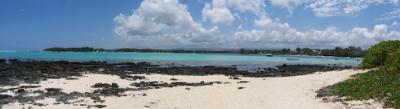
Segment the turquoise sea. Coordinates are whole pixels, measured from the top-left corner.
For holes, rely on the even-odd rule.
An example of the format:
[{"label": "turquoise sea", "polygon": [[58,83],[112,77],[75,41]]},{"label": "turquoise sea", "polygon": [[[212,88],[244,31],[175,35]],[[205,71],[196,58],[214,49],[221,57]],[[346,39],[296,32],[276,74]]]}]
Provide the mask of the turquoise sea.
[{"label": "turquoise sea", "polygon": [[251,65],[251,68],[256,68],[270,66],[274,66],[284,64],[303,64],[326,65],[334,65],[332,64],[340,65],[357,66],[361,62],[360,58],[335,57],[315,56],[304,56],[282,55],[274,55],[270,57],[269,56],[254,54],[213,54],[191,53],[153,53],[131,52],[55,52],[33,51],[0,51],[0,58],[11,59],[13,58],[27,60],[54,60],[77,61],[96,61],[119,62],[150,62],[155,64],[166,65],[179,65],[200,66],[209,65],[230,66],[232,65],[240,67],[245,65],[247,70]]}]

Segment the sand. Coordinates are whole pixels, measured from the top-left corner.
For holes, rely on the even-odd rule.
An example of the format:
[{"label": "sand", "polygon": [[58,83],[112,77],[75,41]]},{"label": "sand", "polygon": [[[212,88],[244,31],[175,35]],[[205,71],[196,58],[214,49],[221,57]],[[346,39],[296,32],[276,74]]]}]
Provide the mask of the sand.
[{"label": "sand", "polygon": [[[338,102],[323,102],[320,98],[316,98],[316,91],[321,88],[347,79],[352,75],[365,72],[365,70],[344,70],[340,71],[318,72],[313,74],[289,77],[278,77],[258,78],[240,77],[241,80],[234,80],[222,75],[196,76],[177,76],[153,74],[154,75],[141,75],[146,77],[146,81],[158,81],[171,82],[170,78],[175,78],[179,81],[189,82],[214,81],[229,82],[229,84],[216,84],[209,86],[190,87],[186,86],[178,87],[125,92],[129,96],[115,97],[102,97],[106,101],[101,105],[106,105],[105,109],[195,109],[335,109],[358,108],[377,109],[383,107],[383,105],[372,100],[366,101],[356,101],[346,102],[348,105]],[[121,87],[129,87],[134,81],[125,80],[121,79],[117,76],[97,74],[87,74],[75,80],[57,79],[50,79],[39,84],[41,87],[36,89],[53,88],[62,88],[64,92],[70,92],[74,91],[83,92],[89,92],[94,90],[91,86],[96,83],[117,83]],[[30,107],[42,109],[71,109],[88,108],[85,106],[77,106],[80,104],[85,104],[92,105],[101,103],[93,103],[89,100],[78,101],[76,104],[66,104],[52,105],[56,102],[51,98],[39,101],[49,105],[40,107],[27,104],[25,105],[18,103],[9,104],[4,107],[6,109],[17,109]],[[236,83],[239,81],[249,81],[249,83]],[[238,87],[245,87],[239,90]],[[148,96],[143,96],[144,93]]]}]

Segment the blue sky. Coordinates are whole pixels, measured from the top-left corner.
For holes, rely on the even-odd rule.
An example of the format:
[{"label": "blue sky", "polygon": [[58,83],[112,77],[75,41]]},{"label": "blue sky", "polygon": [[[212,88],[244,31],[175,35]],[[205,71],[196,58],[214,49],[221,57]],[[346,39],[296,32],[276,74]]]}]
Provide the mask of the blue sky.
[{"label": "blue sky", "polygon": [[400,39],[399,24],[400,20],[400,0],[370,0],[366,1],[360,0],[339,1],[331,0],[219,0],[214,1],[210,0],[120,0],[116,1],[111,0],[3,0],[0,3],[0,50],[39,50],[44,48],[57,46],[64,47],[72,47],[87,46],[109,48],[131,47],[136,48],[163,48],[167,49],[176,48],[263,48],[304,47],[329,48],[336,46],[345,46],[354,45],[366,48],[375,43],[383,40]]}]

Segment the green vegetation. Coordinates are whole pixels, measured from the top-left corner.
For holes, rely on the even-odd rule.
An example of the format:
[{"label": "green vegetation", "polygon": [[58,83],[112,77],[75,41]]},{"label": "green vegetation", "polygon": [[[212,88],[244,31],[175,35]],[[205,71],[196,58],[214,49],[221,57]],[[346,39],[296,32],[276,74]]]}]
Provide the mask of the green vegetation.
[{"label": "green vegetation", "polygon": [[213,50],[177,50],[179,49],[173,50],[175,49],[171,50],[157,49],[145,49],[129,48],[122,48],[118,49],[111,50],[109,51],[120,52],[151,52],[168,53],[235,53],[235,51],[229,50],[218,50],[220,51],[216,50],[212,51]]},{"label": "green vegetation", "polygon": [[353,76],[353,78],[337,84],[333,86],[332,94],[347,98],[345,99],[348,100],[361,100],[374,99],[382,101],[384,101],[385,104],[389,106],[394,107],[399,109],[400,107],[400,76],[398,73],[392,72],[388,72],[382,69],[377,69],[379,70],[373,70],[366,73],[360,74]]},{"label": "green vegetation", "polygon": [[174,49],[170,50],[162,49],[153,49],[125,48],[113,49],[93,48],[90,47],[68,48],[59,47],[47,48],[42,51],[66,52],[149,52],[170,53],[230,53],[251,54],[269,54],[290,55],[304,55],[323,56],[327,56],[348,57],[362,57],[362,56],[365,52],[359,47],[350,46],[350,47],[345,48],[337,47],[333,49],[321,49],[301,48],[297,48],[294,50],[289,49],[291,48],[286,48],[279,50],[251,49],[229,50],[190,50]]},{"label": "green vegetation", "polygon": [[167,53],[236,53],[236,51],[232,50],[222,50],[218,51],[208,50],[173,50],[155,49],[149,49],[143,48],[145,49],[132,48],[128,48],[110,49],[97,48],[87,47],[83,47],[75,48],[71,47],[69,48],[57,47],[53,47],[51,48],[47,48],[42,51],[46,51],[61,52],[150,52]]},{"label": "green vegetation", "polygon": [[[400,48],[400,41],[384,41],[380,43],[375,45],[368,49],[367,53],[365,54],[363,62],[362,62],[360,67],[365,68],[372,68],[380,66],[384,66],[384,65],[390,56],[388,55],[394,55],[393,53]],[[395,58],[394,56],[393,58]]]},{"label": "green vegetation", "polygon": [[239,52],[241,54],[291,54],[295,53],[291,51],[290,48],[283,48],[285,49],[277,50],[271,50],[255,49],[240,49]]},{"label": "green vegetation", "polygon": [[327,56],[346,57],[361,57],[364,55],[365,51],[364,51],[359,47],[350,46],[346,48],[336,47],[333,49],[321,49],[303,48],[299,48],[299,47],[294,50],[289,49],[291,48],[286,48],[279,50],[262,50],[258,49],[252,50],[240,49],[239,53],[240,52],[242,54],[284,54],[299,55],[303,55],[322,56]]},{"label": "green vegetation", "polygon": [[65,48],[61,47],[54,47],[50,48],[47,48],[42,51],[48,51],[63,52],[100,52],[105,51],[105,49],[99,48],[83,47],[76,48],[76,47]]},{"label": "green vegetation", "polygon": [[365,68],[379,68],[366,73],[354,75],[353,78],[339,83],[334,86],[331,92],[332,94],[344,97],[348,100],[361,100],[374,99],[382,101],[386,104],[385,105],[400,109],[400,41],[384,41],[371,47],[366,54],[363,61],[360,65],[360,67]]}]

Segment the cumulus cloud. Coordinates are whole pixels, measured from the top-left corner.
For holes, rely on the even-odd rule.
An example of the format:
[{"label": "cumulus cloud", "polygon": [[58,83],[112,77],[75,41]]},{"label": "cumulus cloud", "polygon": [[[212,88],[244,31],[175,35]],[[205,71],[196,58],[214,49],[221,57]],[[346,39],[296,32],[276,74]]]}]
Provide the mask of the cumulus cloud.
[{"label": "cumulus cloud", "polygon": [[355,14],[359,12],[364,9],[368,8],[371,5],[373,5],[385,3],[385,1],[383,0],[314,0],[316,1],[312,1],[306,6],[312,9],[316,15],[316,16],[323,17],[335,16],[344,15],[348,15]]},{"label": "cumulus cloud", "polygon": [[[253,21],[255,28],[249,29],[243,28],[240,23],[237,28],[231,32],[221,31],[216,24],[210,28],[204,28],[201,23],[194,21],[191,15],[187,10],[187,6],[181,3],[177,0],[144,0],[137,9],[134,10],[132,14],[128,15],[120,14],[114,18],[115,26],[114,30],[117,35],[123,39],[132,43],[135,47],[178,48],[271,48],[294,47],[312,47],[325,48],[339,46],[348,46],[352,45],[366,48],[373,44],[383,40],[400,39],[400,31],[390,29],[392,25],[381,24],[376,25],[372,28],[356,27],[347,31],[340,31],[334,27],[328,27],[322,30],[313,30],[315,29],[300,31],[290,26],[289,24],[278,19],[272,19],[267,16],[264,9],[263,1],[252,0],[252,2],[245,2],[242,0],[216,0],[211,4],[206,5],[203,9],[203,14],[204,19],[209,20],[217,24],[228,24],[233,22],[212,14],[208,15],[204,13],[216,13],[229,11],[230,15],[222,15],[225,16],[230,16],[234,19],[230,11],[235,10],[239,13],[250,12],[259,17]],[[328,5],[324,1],[320,1],[324,5]],[[339,13],[346,13],[343,9]],[[234,15],[240,18],[239,14]],[[258,1],[262,4],[257,4]],[[226,11],[219,11],[221,9]]]},{"label": "cumulus cloud", "polygon": [[206,44],[212,42],[218,38],[217,36],[210,37],[212,36],[209,34],[213,34],[218,30],[212,29],[212,31],[204,29],[200,23],[195,22],[190,14],[187,10],[187,6],[178,2],[178,0],[145,0],[140,4],[139,8],[134,11],[132,15],[128,15],[120,14],[114,18],[115,26],[114,30],[117,35],[128,41],[140,43],[139,45],[151,47],[161,47],[181,45],[200,44]]},{"label": "cumulus cloud", "polygon": [[291,14],[292,12],[292,10],[299,5],[303,4],[305,1],[306,0],[270,0],[271,4],[274,6],[276,6],[286,8],[288,9]]},{"label": "cumulus cloud", "polygon": [[234,20],[234,18],[232,14],[229,9],[228,9],[226,5],[225,0],[213,0],[211,5],[208,3],[206,3],[204,8],[203,9],[202,13],[203,15],[203,19],[204,21],[209,20],[216,24],[227,24],[227,25],[231,24]]},{"label": "cumulus cloud", "polygon": [[268,18],[262,18],[264,19],[255,20],[254,25],[260,28],[249,30],[237,30],[233,35],[236,42],[236,46],[239,47],[252,48],[256,47],[263,48],[278,48],[289,47],[293,48],[298,46],[305,47],[310,47],[329,48],[337,46],[360,46],[366,48],[380,41],[387,40],[396,40],[400,39],[400,31],[389,31],[389,26],[384,24],[379,24],[374,26],[373,29],[370,29],[362,27],[356,27],[349,31],[339,31],[334,27],[329,27],[323,30],[312,30],[300,31],[291,27],[288,23],[277,20],[273,20]]},{"label": "cumulus cloud", "polygon": [[213,22],[215,24],[231,24],[235,19],[235,17],[241,20],[241,18],[238,13],[232,14],[231,10],[228,8],[230,8],[237,12],[242,13],[250,12],[260,18],[265,17],[266,17],[265,4],[265,0],[212,0],[212,4],[206,3],[204,7],[202,12],[203,16],[203,20],[209,20]]},{"label": "cumulus cloud", "polygon": [[400,0],[270,0],[270,2],[273,6],[287,8],[289,11],[289,13],[292,13],[292,10],[298,6],[302,6],[303,5],[314,12],[317,17],[326,17],[337,16],[352,15],[356,15],[363,10],[366,9],[372,5],[376,5],[385,4],[395,6],[399,6],[400,4]]},{"label": "cumulus cloud", "polygon": [[227,2],[228,6],[233,8],[233,9],[242,13],[247,12],[251,12],[256,15],[260,17],[265,16],[265,9],[264,9],[266,5],[264,0],[227,0]]},{"label": "cumulus cloud", "polygon": [[273,20],[267,19],[255,21],[255,25],[258,25],[262,27],[261,29],[245,30],[237,31],[234,35],[235,39],[237,42],[237,46],[250,48],[255,47],[268,48],[297,47],[295,46],[308,47],[315,47],[326,48],[338,46],[350,46],[354,45],[359,46],[366,48],[380,41],[385,40],[389,40],[400,39],[400,31],[389,31],[387,25],[383,24],[375,25],[371,31],[367,28],[360,27],[356,27],[349,31],[342,32],[333,27],[329,27],[323,30],[309,30],[302,32],[290,27],[287,23],[279,22]]}]

